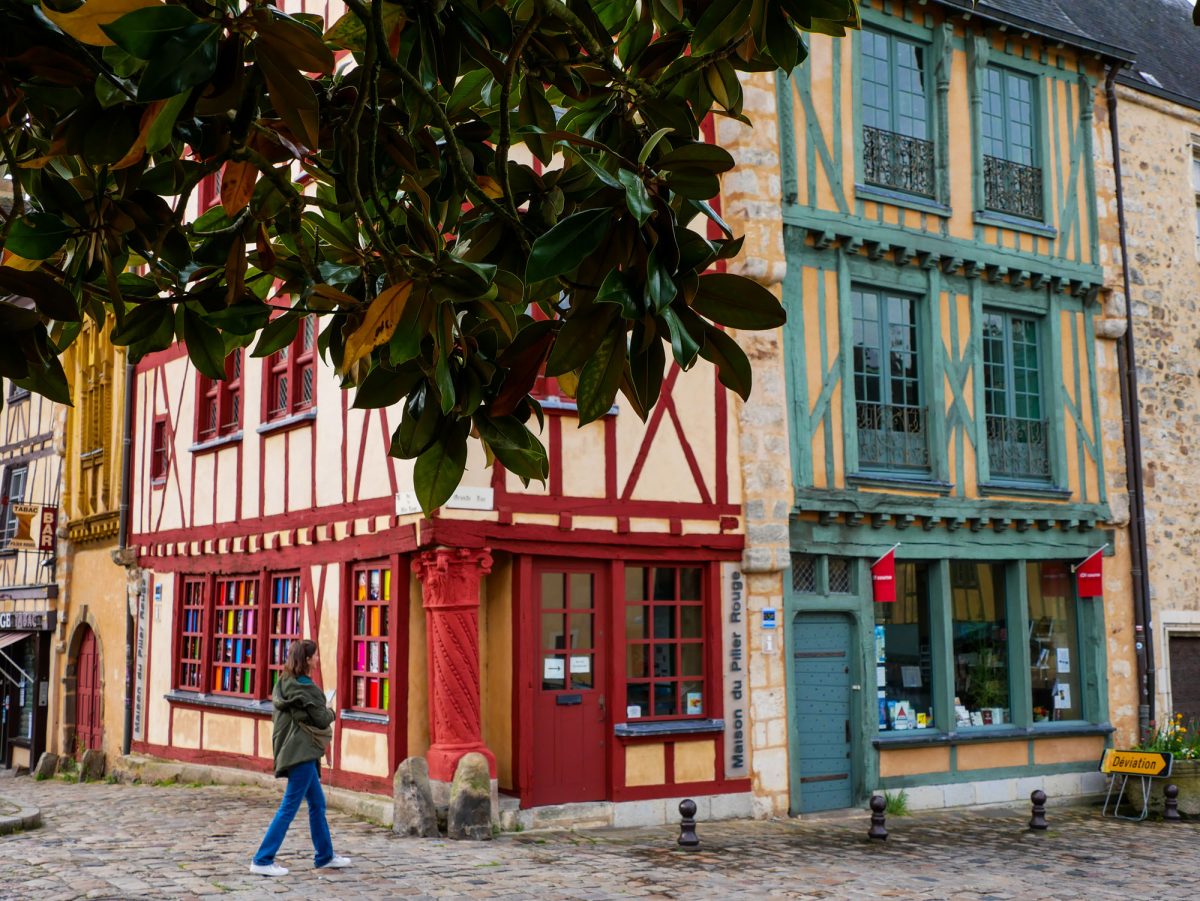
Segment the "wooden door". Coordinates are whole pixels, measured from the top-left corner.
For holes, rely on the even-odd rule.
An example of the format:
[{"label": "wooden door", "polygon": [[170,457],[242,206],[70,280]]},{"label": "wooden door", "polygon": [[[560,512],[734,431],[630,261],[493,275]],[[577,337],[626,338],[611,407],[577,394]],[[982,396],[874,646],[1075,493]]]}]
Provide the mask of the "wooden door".
[{"label": "wooden door", "polygon": [[851,627],[848,617],[834,614],[798,614],[794,620],[792,665],[794,670],[793,719],[798,739],[791,753],[798,754],[799,784],[793,792],[793,805],[802,813],[850,807],[852,802],[851,655]]},{"label": "wooden door", "polygon": [[1170,635],[1169,642],[1170,680],[1173,710],[1170,712],[1182,714],[1185,723],[1190,723],[1193,719],[1200,720],[1200,635]]},{"label": "wooden door", "polygon": [[93,631],[85,625],[78,653],[76,669],[76,726],[77,746],[79,750],[100,749],[101,744],[102,728],[100,711],[99,662],[98,648]]},{"label": "wooden door", "polygon": [[549,563],[534,568],[533,679],[534,685],[532,751],[532,776],[529,802],[531,806],[603,800],[606,792],[608,714],[605,688],[608,669],[606,628],[608,587],[605,570],[598,565]]}]

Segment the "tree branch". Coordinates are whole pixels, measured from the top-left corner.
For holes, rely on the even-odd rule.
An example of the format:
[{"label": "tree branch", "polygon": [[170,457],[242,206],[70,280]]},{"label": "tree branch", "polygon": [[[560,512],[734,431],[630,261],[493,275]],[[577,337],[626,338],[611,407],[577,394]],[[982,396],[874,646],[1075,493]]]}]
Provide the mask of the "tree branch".
[{"label": "tree branch", "polygon": [[500,103],[500,126],[496,152],[496,166],[497,182],[513,217],[518,215],[515,200],[511,191],[507,170],[508,156],[511,144],[511,97],[512,85],[519,67],[521,54],[529,38],[541,19],[541,14],[535,12],[517,38],[510,52],[506,64],[504,81],[501,86]]}]

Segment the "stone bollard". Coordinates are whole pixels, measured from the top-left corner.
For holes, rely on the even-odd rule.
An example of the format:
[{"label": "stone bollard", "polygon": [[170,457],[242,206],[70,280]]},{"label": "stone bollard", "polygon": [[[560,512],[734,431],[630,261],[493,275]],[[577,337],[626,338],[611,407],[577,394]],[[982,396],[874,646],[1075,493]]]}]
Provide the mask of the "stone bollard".
[{"label": "stone bollard", "polygon": [[888,836],[885,824],[886,799],[881,795],[873,795],[870,800],[869,805],[872,812],[871,817],[871,825],[867,834],[870,839],[877,840],[886,840]]},{"label": "stone bollard", "polygon": [[677,845],[690,850],[696,848],[701,844],[695,830],[696,823],[695,816],[697,809],[696,803],[690,799],[685,799],[679,803],[679,810],[681,815],[680,834]]},{"label": "stone bollard", "polygon": [[1172,783],[1165,786],[1164,791],[1164,821],[1180,821],[1181,817],[1178,811],[1178,799],[1179,789],[1177,785]]},{"label": "stone bollard", "polygon": [[447,832],[449,838],[457,840],[488,840],[492,839],[491,824],[491,800],[489,764],[487,758],[475,751],[463,756],[458,763],[451,787],[448,813]]},{"label": "stone bollard", "polygon": [[1031,793],[1032,813],[1028,828],[1032,830],[1046,830],[1048,826],[1045,816],[1045,805],[1047,798],[1046,793],[1039,789],[1035,790]]},{"label": "stone bollard", "polygon": [[437,815],[432,796],[427,763],[423,757],[412,757],[404,760],[397,769],[393,781],[393,832],[403,835],[425,837],[439,837]]}]

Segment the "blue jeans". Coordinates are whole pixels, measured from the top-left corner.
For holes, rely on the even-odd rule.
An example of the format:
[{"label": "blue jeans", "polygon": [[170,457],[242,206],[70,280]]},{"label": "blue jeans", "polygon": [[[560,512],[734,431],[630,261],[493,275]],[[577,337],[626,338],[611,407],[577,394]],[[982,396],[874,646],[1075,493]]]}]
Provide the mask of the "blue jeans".
[{"label": "blue jeans", "polygon": [[326,803],[319,776],[319,761],[315,760],[292,767],[288,772],[288,783],[278,809],[253,860],[256,865],[268,865],[272,863],[295,816],[303,799],[307,801],[311,836],[314,848],[314,866],[322,867],[329,863],[334,856],[331,838],[326,818]]}]

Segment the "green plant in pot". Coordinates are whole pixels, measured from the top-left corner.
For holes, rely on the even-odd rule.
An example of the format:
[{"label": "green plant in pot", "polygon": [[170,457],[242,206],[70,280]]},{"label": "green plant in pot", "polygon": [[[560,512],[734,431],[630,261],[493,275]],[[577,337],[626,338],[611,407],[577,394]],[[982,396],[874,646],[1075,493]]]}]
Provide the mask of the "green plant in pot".
[{"label": "green plant in pot", "polygon": [[977,709],[998,708],[1007,706],[1008,688],[1000,656],[994,646],[982,646],[979,651],[977,661],[971,670],[970,678],[971,696]]}]

